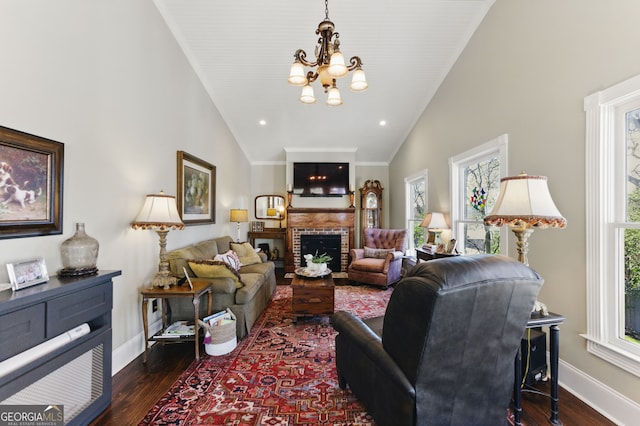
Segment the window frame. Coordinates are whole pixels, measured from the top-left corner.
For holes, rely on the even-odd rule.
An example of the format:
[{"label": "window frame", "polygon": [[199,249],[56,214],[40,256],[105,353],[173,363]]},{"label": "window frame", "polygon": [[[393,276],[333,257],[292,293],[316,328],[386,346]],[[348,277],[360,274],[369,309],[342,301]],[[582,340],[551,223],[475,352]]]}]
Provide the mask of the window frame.
[{"label": "window frame", "polygon": [[618,336],[621,324],[624,324],[624,307],[620,305],[624,300],[624,285],[609,285],[625,278],[618,259],[624,252],[622,234],[626,226],[630,227],[625,215],[626,209],[623,200],[625,193],[619,170],[626,170],[626,143],[621,142],[618,109],[636,100],[640,102],[640,75],[583,98],[586,117],[586,167],[585,171],[586,227],[587,332],[580,335],[587,340],[587,351],[635,375],[640,377],[640,346],[625,341]]},{"label": "window frame", "polygon": [[407,254],[410,255],[415,256],[415,250],[416,248],[413,244],[413,234],[412,232],[413,228],[412,223],[419,219],[410,216],[414,209],[412,208],[411,191],[411,187],[417,180],[424,179],[424,205],[425,215],[428,210],[428,169],[425,169],[417,173],[404,177],[405,189],[405,223],[409,233],[408,238]]},{"label": "window frame", "polygon": [[[476,224],[477,222],[464,219],[464,208],[466,204],[466,189],[462,188],[463,180],[462,174],[467,165],[480,161],[486,158],[497,154],[500,162],[500,178],[508,176],[508,134],[502,134],[502,135],[464,152],[449,158],[450,182],[450,216],[452,237],[457,239],[462,232],[462,227],[466,224]],[[500,227],[500,245],[503,255],[508,255],[508,242],[507,227]],[[464,201],[461,197],[465,197]]]}]

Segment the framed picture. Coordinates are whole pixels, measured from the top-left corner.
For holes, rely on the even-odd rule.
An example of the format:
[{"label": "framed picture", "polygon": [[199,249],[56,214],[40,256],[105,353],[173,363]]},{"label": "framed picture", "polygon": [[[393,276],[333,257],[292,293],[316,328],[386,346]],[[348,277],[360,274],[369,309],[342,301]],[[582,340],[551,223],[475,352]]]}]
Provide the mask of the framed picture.
[{"label": "framed picture", "polygon": [[65,144],[0,126],[0,239],[62,234],[62,201],[64,146]]},{"label": "framed picture", "polygon": [[11,285],[13,290],[18,290],[48,281],[49,278],[45,262],[43,258],[40,258],[32,260],[18,263],[11,263],[7,264],[7,269]]},{"label": "framed picture", "polygon": [[216,167],[209,163],[183,151],[177,151],[177,200],[178,210],[185,225],[193,225],[209,223],[215,223]]}]

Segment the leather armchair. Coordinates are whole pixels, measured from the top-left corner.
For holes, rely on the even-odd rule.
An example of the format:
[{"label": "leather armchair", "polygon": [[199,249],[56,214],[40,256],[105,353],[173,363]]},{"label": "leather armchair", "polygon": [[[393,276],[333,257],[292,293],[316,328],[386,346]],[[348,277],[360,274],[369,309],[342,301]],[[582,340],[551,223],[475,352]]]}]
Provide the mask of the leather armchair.
[{"label": "leather armchair", "polygon": [[400,280],[402,269],[402,258],[407,246],[407,229],[389,229],[365,228],[363,232],[364,236],[364,249],[350,249],[350,263],[347,270],[349,280],[386,287]]},{"label": "leather armchair", "polygon": [[336,363],[340,388],[345,389],[347,384],[355,396],[361,401],[378,425],[506,425],[506,411],[509,405],[514,383],[514,360],[534,303],[543,280],[535,271],[511,258],[495,255],[478,255],[440,259],[418,264],[396,285],[383,317],[363,320],[341,310],[331,317],[333,326],[338,332],[336,339]]}]

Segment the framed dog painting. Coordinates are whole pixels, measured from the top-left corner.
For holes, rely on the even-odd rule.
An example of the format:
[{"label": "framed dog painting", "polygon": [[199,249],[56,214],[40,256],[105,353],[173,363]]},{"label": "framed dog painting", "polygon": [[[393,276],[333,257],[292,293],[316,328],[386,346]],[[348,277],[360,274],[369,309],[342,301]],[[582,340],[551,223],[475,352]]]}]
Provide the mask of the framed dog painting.
[{"label": "framed dog painting", "polygon": [[64,144],[37,136],[0,126],[0,239],[62,234],[62,193]]},{"label": "framed dog painting", "polygon": [[209,223],[215,223],[216,168],[215,166],[183,151],[177,151],[177,206],[184,225],[193,225]]}]

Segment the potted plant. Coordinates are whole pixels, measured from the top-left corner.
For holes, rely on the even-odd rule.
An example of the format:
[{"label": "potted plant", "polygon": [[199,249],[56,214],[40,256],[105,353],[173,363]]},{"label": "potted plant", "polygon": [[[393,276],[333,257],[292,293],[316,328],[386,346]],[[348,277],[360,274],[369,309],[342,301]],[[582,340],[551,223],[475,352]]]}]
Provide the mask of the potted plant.
[{"label": "potted plant", "polygon": [[314,273],[322,273],[326,271],[327,267],[327,262],[330,262],[333,258],[325,253],[319,255],[317,250],[315,255],[308,254],[304,256],[307,264],[307,271]]}]

